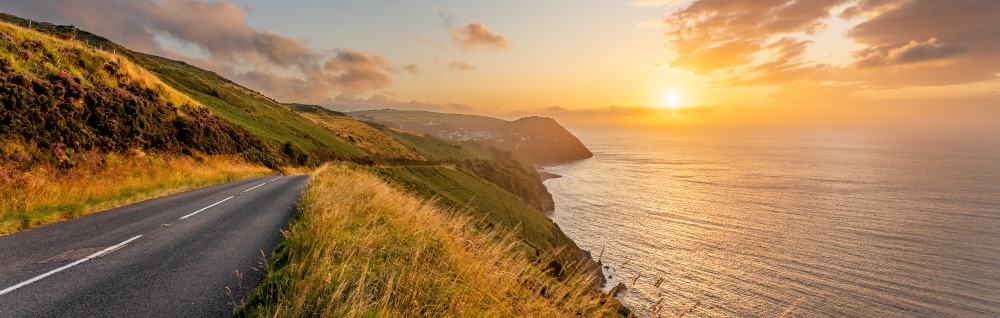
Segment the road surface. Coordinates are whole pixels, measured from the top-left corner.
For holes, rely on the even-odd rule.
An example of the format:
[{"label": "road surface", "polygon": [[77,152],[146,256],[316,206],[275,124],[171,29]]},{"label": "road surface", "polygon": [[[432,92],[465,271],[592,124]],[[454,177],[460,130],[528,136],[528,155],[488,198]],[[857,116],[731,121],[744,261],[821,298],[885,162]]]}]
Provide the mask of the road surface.
[{"label": "road surface", "polygon": [[5,236],[0,236],[0,317],[223,317],[231,315],[233,307],[259,283],[261,267],[281,238],[281,232],[295,212],[295,207],[309,176],[271,176],[232,182],[142,202]]}]

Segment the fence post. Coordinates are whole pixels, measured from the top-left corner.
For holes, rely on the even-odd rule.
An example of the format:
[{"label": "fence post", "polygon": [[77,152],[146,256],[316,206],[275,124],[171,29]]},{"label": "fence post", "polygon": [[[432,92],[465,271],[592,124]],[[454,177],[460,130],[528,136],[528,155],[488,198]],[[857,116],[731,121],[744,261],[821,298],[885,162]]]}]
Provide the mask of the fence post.
[{"label": "fence post", "polygon": [[32,21],[30,18],[28,21],[28,29],[31,29],[32,27]]}]

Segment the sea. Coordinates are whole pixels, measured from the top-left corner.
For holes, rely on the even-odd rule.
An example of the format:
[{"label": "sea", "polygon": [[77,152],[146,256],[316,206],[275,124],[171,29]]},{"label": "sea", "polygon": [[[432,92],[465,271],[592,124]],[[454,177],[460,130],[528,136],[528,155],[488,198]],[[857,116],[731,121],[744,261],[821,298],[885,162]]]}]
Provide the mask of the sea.
[{"label": "sea", "polygon": [[719,131],[604,128],[576,128],[571,130],[594,154],[594,158],[545,167],[546,171],[562,176],[544,181],[557,206],[550,216],[565,233],[603,263],[608,289],[622,282],[628,287],[621,301],[643,317],[1000,317],[1000,134],[962,133],[946,131],[918,133],[837,129],[823,130]]}]

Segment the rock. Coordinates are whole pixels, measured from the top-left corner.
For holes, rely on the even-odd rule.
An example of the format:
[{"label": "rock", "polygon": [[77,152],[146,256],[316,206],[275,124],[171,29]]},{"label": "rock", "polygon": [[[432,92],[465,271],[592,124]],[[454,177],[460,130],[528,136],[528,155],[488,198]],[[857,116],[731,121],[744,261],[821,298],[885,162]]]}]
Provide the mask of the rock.
[{"label": "rock", "polygon": [[614,297],[618,297],[622,294],[627,291],[627,287],[624,283],[620,283],[613,288],[612,288],[608,295],[610,295]]}]

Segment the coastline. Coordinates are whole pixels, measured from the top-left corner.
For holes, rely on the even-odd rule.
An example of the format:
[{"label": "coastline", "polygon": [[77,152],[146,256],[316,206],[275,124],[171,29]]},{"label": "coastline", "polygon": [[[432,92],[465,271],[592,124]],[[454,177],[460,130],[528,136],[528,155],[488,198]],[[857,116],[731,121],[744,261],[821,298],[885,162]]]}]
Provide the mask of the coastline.
[{"label": "coastline", "polygon": [[[541,169],[537,169],[537,171],[540,177],[542,182],[543,182],[550,179],[560,178],[563,176],[546,171],[544,168],[539,168]],[[548,191],[547,187],[545,191]]]},{"label": "coastline", "polygon": [[[596,265],[596,270],[595,274],[600,276],[595,278],[600,282],[599,289],[605,293],[622,292],[625,290],[617,291],[621,288],[627,289],[628,287],[623,285],[620,281],[617,285],[622,286],[608,286],[611,282],[608,275],[605,270],[613,270],[609,266],[602,263],[602,261],[593,257],[593,252],[582,248],[576,241],[570,238],[577,246],[584,256],[591,264]],[[552,166],[575,162],[591,158],[593,157],[565,162],[549,164],[535,167],[545,188],[545,191],[551,194],[549,186],[543,182],[547,180],[561,178],[564,176],[547,171],[547,168]],[[551,216],[555,211],[555,203],[553,203],[553,209],[544,213],[561,231],[563,231]],[[622,306],[631,310],[632,308],[622,304]]]}]

